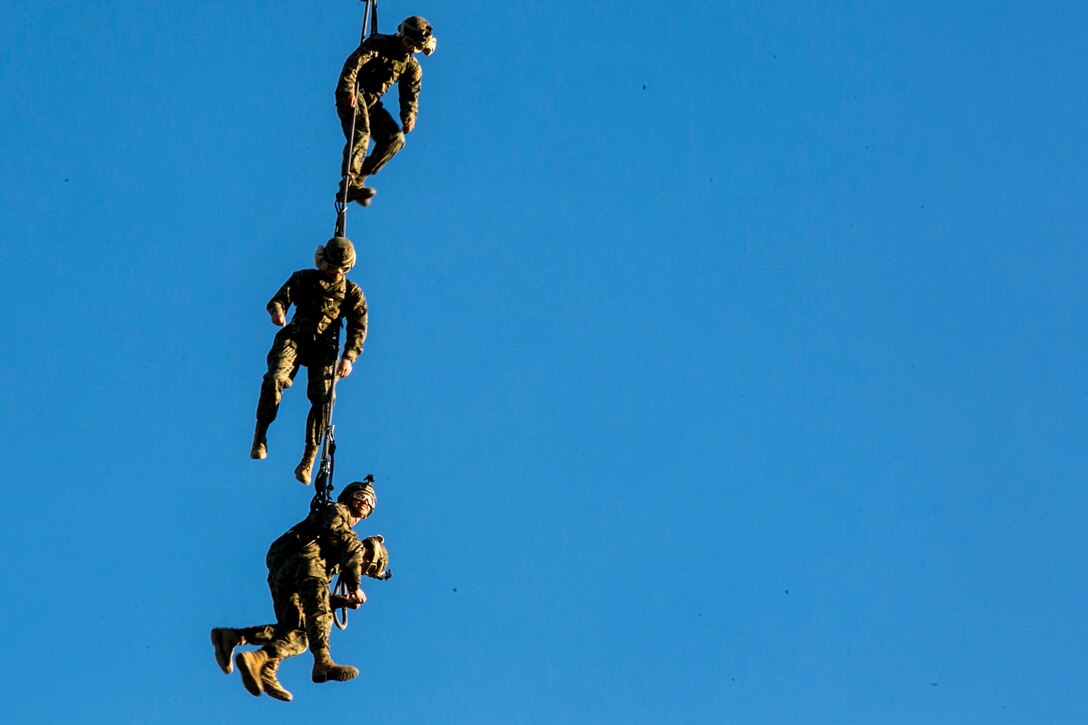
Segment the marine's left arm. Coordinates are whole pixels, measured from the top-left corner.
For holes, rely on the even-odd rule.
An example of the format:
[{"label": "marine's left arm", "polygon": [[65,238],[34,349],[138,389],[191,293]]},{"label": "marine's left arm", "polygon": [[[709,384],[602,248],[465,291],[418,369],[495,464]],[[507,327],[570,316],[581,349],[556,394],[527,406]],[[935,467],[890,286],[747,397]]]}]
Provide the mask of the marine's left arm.
[{"label": "marine's left arm", "polygon": [[410,57],[408,66],[398,81],[398,90],[400,106],[400,116],[405,132],[409,132],[414,124],[418,112],[419,98],[421,87],[422,69],[419,63],[414,57]]},{"label": "marine's left arm", "polygon": [[294,294],[297,290],[300,284],[301,276],[296,270],[279,289],[266,305],[266,309],[272,318],[273,322],[279,326],[284,324],[285,316],[286,312],[292,303]]},{"label": "marine's left arm", "polygon": [[339,565],[341,577],[349,592],[353,592],[359,588],[364,556],[364,547],[352,528],[350,514],[343,505],[338,504],[331,507],[325,519],[321,536],[321,548],[322,554],[330,565],[335,564]]},{"label": "marine's left arm", "polygon": [[367,305],[365,297],[358,285],[350,284],[345,295],[343,315],[347,322],[347,329],[343,355],[343,359],[352,362],[361,354],[367,331]]},{"label": "marine's left arm", "polygon": [[337,86],[336,95],[338,105],[343,104],[354,105],[356,97],[356,89],[358,74],[364,65],[377,57],[377,49],[373,38],[367,38],[345,61]]}]

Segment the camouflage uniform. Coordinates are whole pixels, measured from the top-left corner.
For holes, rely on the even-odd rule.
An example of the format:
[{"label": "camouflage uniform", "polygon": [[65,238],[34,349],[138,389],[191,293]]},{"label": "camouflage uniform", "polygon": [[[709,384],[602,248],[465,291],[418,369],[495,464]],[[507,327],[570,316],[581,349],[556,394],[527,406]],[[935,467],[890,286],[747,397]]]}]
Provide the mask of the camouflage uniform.
[{"label": "camouflage uniform", "polygon": [[[329,636],[333,618],[329,598],[330,581],[338,573],[350,593],[359,587],[365,566],[366,548],[352,529],[350,512],[347,506],[338,503],[327,506],[318,534],[269,573],[269,585],[277,621],[276,637],[264,647],[271,657],[281,659],[299,654],[305,650],[308,642],[310,650],[316,654],[329,650]],[[276,550],[281,536],[270,549],[267,561],[271,565],[278,563],[276,559],[292,547],[288,541],[280,552]]]},{"label": "camouflage uniform", "polygon": [[[401,123],[417,113],[422,74],[421,66],[399,36],[375,33],[367,38],[345,61],[335,94],[337,110],[346,140],[342,175],[348,178],[349,186],[358,186],[360,178],[377,173],[405,144],[404,134],[390,113],[383,106],[380,99],[394,83],[398,84]],[[368,158],[365,151],[371,138],[376,142],[373,152]],[[357,105],[353,109],[349,101],[354,93]],[[355,135],[351,137],[353,115],[355,119]]]},{"label": "camouflage uniform", "polygon": [[[291,599],[290,586],[285,593],[280,569],[305,547],[310,547],[317,539],[316,533],[325,516],[325,511],[321,509],[310,513],[307,518],[297,523],[273,542],[266,553],[267,581],[273,601],[278,624],[268,624],[230,630],[238,639],[240,644],[266,645],[281,639],[275,650],[277,657],[293,656],[306,650],[306,640],[300,624],[304,622],[302,612],[290,607],[281,607],[279,603]],[[319,596],[310,598],[310,606],[320,606]]]},{"label": "camouflage uniform", "polygon": [[332,594],[337,601],[330,602],[330,581],[339,572],[350,593],[358,588],[363,574],[381,579],[386,572],[387,554],[380,536],[360,540],[351,527],[351,513],[345,504],[335,503],[313,512],[274,541],[267,551],[268,581],[277,623],[228,630],[239,644],[265,645],[261,648],[271,659],[280,660],[302,653],[308,646],[313,652],[328,651],[333,609],[345,603]]},{"label": "camouflage uniform", "polygon": [[[358,606],[365,597],[356,600],[361,575],[383,580],[389,579],[388,556],[382,535],[372,536],[360,541],[352,529],[353,524],[371,515],[378,502],[371,475],[352,483],[339,494],[337,503],[326,503],[313,507],[309,515],[274,541],[267,552],[268,581],[278,623],[241,629],[213,628],[210,634],[217,664],[229,675],[237,664],[243,685],[254,696],[266,694],[275,699],[290,702],[294,696],[279,683],[276,673],[283,659],[301,653],[309,644],[314,660],[311,678],[316,683],[351,680],[359,674],[356,668],[331,661],[328,639],[333,608]],[[347,590],[344,596],[329,593],[329,582],[338,571]],[[261,649],[233,654],[236,647],[245,644],[262,644]]]},{"label": "camouflage uniform", "polygon": [[361,352],[367,329],[367,305],[361,287],[343,277],[338,281],[332,281],[321,270],[311,269],[294,272],[266,306],[270,314],[283,313],[294,303],[296,309],[292,320],[277,333],[267,357],[267,371],[263,379],[256,415],[259,430],[264,430],[275,420],[283,389],[290,387],[300,367],[307,366],[307,395],[311,405],[307,420],[306,437],[306,451],[317,450],[324,423],[324,405],[331,386],[337,357],[337,334],[342,318],[348,322],[342,357],[353,363]]}]

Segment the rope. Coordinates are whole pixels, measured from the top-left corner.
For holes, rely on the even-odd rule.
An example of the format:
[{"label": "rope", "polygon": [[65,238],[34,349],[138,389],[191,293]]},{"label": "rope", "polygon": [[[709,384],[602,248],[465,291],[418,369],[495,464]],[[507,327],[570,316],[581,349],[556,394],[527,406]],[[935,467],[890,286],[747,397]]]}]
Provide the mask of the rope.
[{"label": "rope", "polygon": [[365,4],[363,22],[360,42],[364,41],[369,35],[377,32],[378,19],[377,8],[377,0],[360,0]]},{"label": "rope", "polygon": [[[334,435],[335,425],[331,422],[335,400],[335,388],[339,377],[338,373],[340,352],[340,338],[341,324],[338,320],[336,328],[332,382],[323,405],[323,430],[321,446],[321,459],[317,476],[314,483],[315,493],[310,505],[312,513],[329,505],[332,501],[333,481],[336,445]],[[348,622],[347,610],[345,606],[338,611],[333,609],[334,622],[339,630],[346,629]],[[347,588],[342,579],[338,579],[334,592],[346,598]]]},{"label": "rope", "polygon": [[331,494],[333,490],[333,480],[336,444],[334,434],[334,425],[332,421],[336,384],[339,378],[338,372],[340,355],[340,342],[341,322],[337,320],[334,343],[333,374],[331,384],[322,408],[322,424],[323,430],[321,442],[321,458],[319,468],[315,482],[315,494],[311,502],[311,511],[331,502]]},{"label": "rope", "polygon": [[[337,216],[334,232],[334,236],[346,236],[347,213],[348,203],[348,177],[350,172],[359,102],[358,98],[359,90],[358,79],[353,90],[353,97],[354,103],[347,151],[342,178],[342,187],[341,197],[336,200],[334,204]],[[378,19],[377,8],[377,0],[360,0],[364,5],[363,19],[361,28],[360,45],[371,35],[377,32]],[[367,149],[363,149],[364,155]]]},{"label": "rope", "polygon": [[[315,495],[311,503],[311,511],[331,502],[336,447],[332,419],[336,383],[338,378],[340,328],[338,324],[336,336],[336,360],[334,366],[332,383],[324,407],[324,429],[321,448],[321,461],[315,484]],[[351,156],[358,114],[358,103],[359,87],[357,79],[353,94],[354,104],[348,144],[348,150],[342,175],[342,194],[334,203],[337,215],[334,236],[346,237],[348,181],[352,160]],[[359,0],[365,4],[360,39],[360,45],[371,35],[377,32],[378,20],[377,0]],[[346,606],[333,611],[334,623],[340,631],[348,627],[348,611]],[[349,594],[341,576],[335,586],[334,592],[346,599]]]}]

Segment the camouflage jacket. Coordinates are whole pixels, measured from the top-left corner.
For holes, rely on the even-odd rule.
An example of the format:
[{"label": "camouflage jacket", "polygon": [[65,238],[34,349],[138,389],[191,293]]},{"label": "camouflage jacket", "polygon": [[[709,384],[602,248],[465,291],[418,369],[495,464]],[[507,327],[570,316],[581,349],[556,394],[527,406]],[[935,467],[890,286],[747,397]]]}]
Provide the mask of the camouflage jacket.
[{"label": "camouflage jacket", "polygon": [[337,106],[345,105],[358,84],[358,102],[365,106],[370,106],[389,90],[394,82],[398,83],[401,122],[417,113],[422,74],[421,65],[404,46],[400,38],[395,35],[372,34],[345,61],[336,90]]},{"label": "camouflage jacket", "polygon": [[335,283],[318,269],[296,270],[267,304],[267,309],[270,314],[278,310],[285,313],[292,303],[296,306],[295,312],[290,323],[298,333],[316,338],[327,332],[342,319],[347,320],[347,329],[342,356],[352,362],[361,353],[367,330],[367,304],[360,286],[344,278]]},{"label": "camouflage jacket", "polygon": [[283,567],[294,568],[296,578],[311,577],[329,580],[339,572],[350,591],[354,591],[359,585],[365,568],[366,548],[352,528],[350,511],[344,504],[334,503],[313,513],[276,539],[269,548],[266,558],[270,579]]}]

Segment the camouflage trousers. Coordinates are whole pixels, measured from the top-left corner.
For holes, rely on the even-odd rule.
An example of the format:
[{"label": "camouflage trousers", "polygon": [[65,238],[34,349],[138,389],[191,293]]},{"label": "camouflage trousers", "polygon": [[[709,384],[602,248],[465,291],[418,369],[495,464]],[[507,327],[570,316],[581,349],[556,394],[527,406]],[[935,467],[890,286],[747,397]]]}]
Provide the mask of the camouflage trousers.
[{"label": "camouflage trousers", "polygon": [[[384,166],[405,144],[405,137],[396,121],[379,100],[368,106],[358,102],[356,108],[337,102],[337,110],[344,135],[347,140],[343,153],[342,176],[347,176],[352,183],[361,176],[367,176],[378,173]],[[374,149],[368,157],[366,153],[370,139],[374,139]],[[351,135],[353,112],[355,116],[354,125],[354,136]]]},{"label": "camouflage trousers", "polygon": [[307,395],[310,405],[306,428],[306,447],[317,449],[325,423],[325,404],[331,388],[337,353],[335,346],[321,340],[315,341],[299,333],[292,323],[277,333],[267,357],[267,370],[263,379],[256,414],[257,424],[266,428],[276,419],[283,389],[290,388],[301,366],[305,366],[307,370]]},{"label": "camouflage trousers", "polygon": [[262,645],[261,649],[272,658],[281,660],[301,654],[308,648],[313,652],[327,652],[329,648],[329,639],[333,618],[329,602],[329,582],[325,576],[306,576],[307,572],[291,567],[285,567],[269,575],[269,584],[277,623],[236,629],[236,633],[240,635],[242,644]]}]

